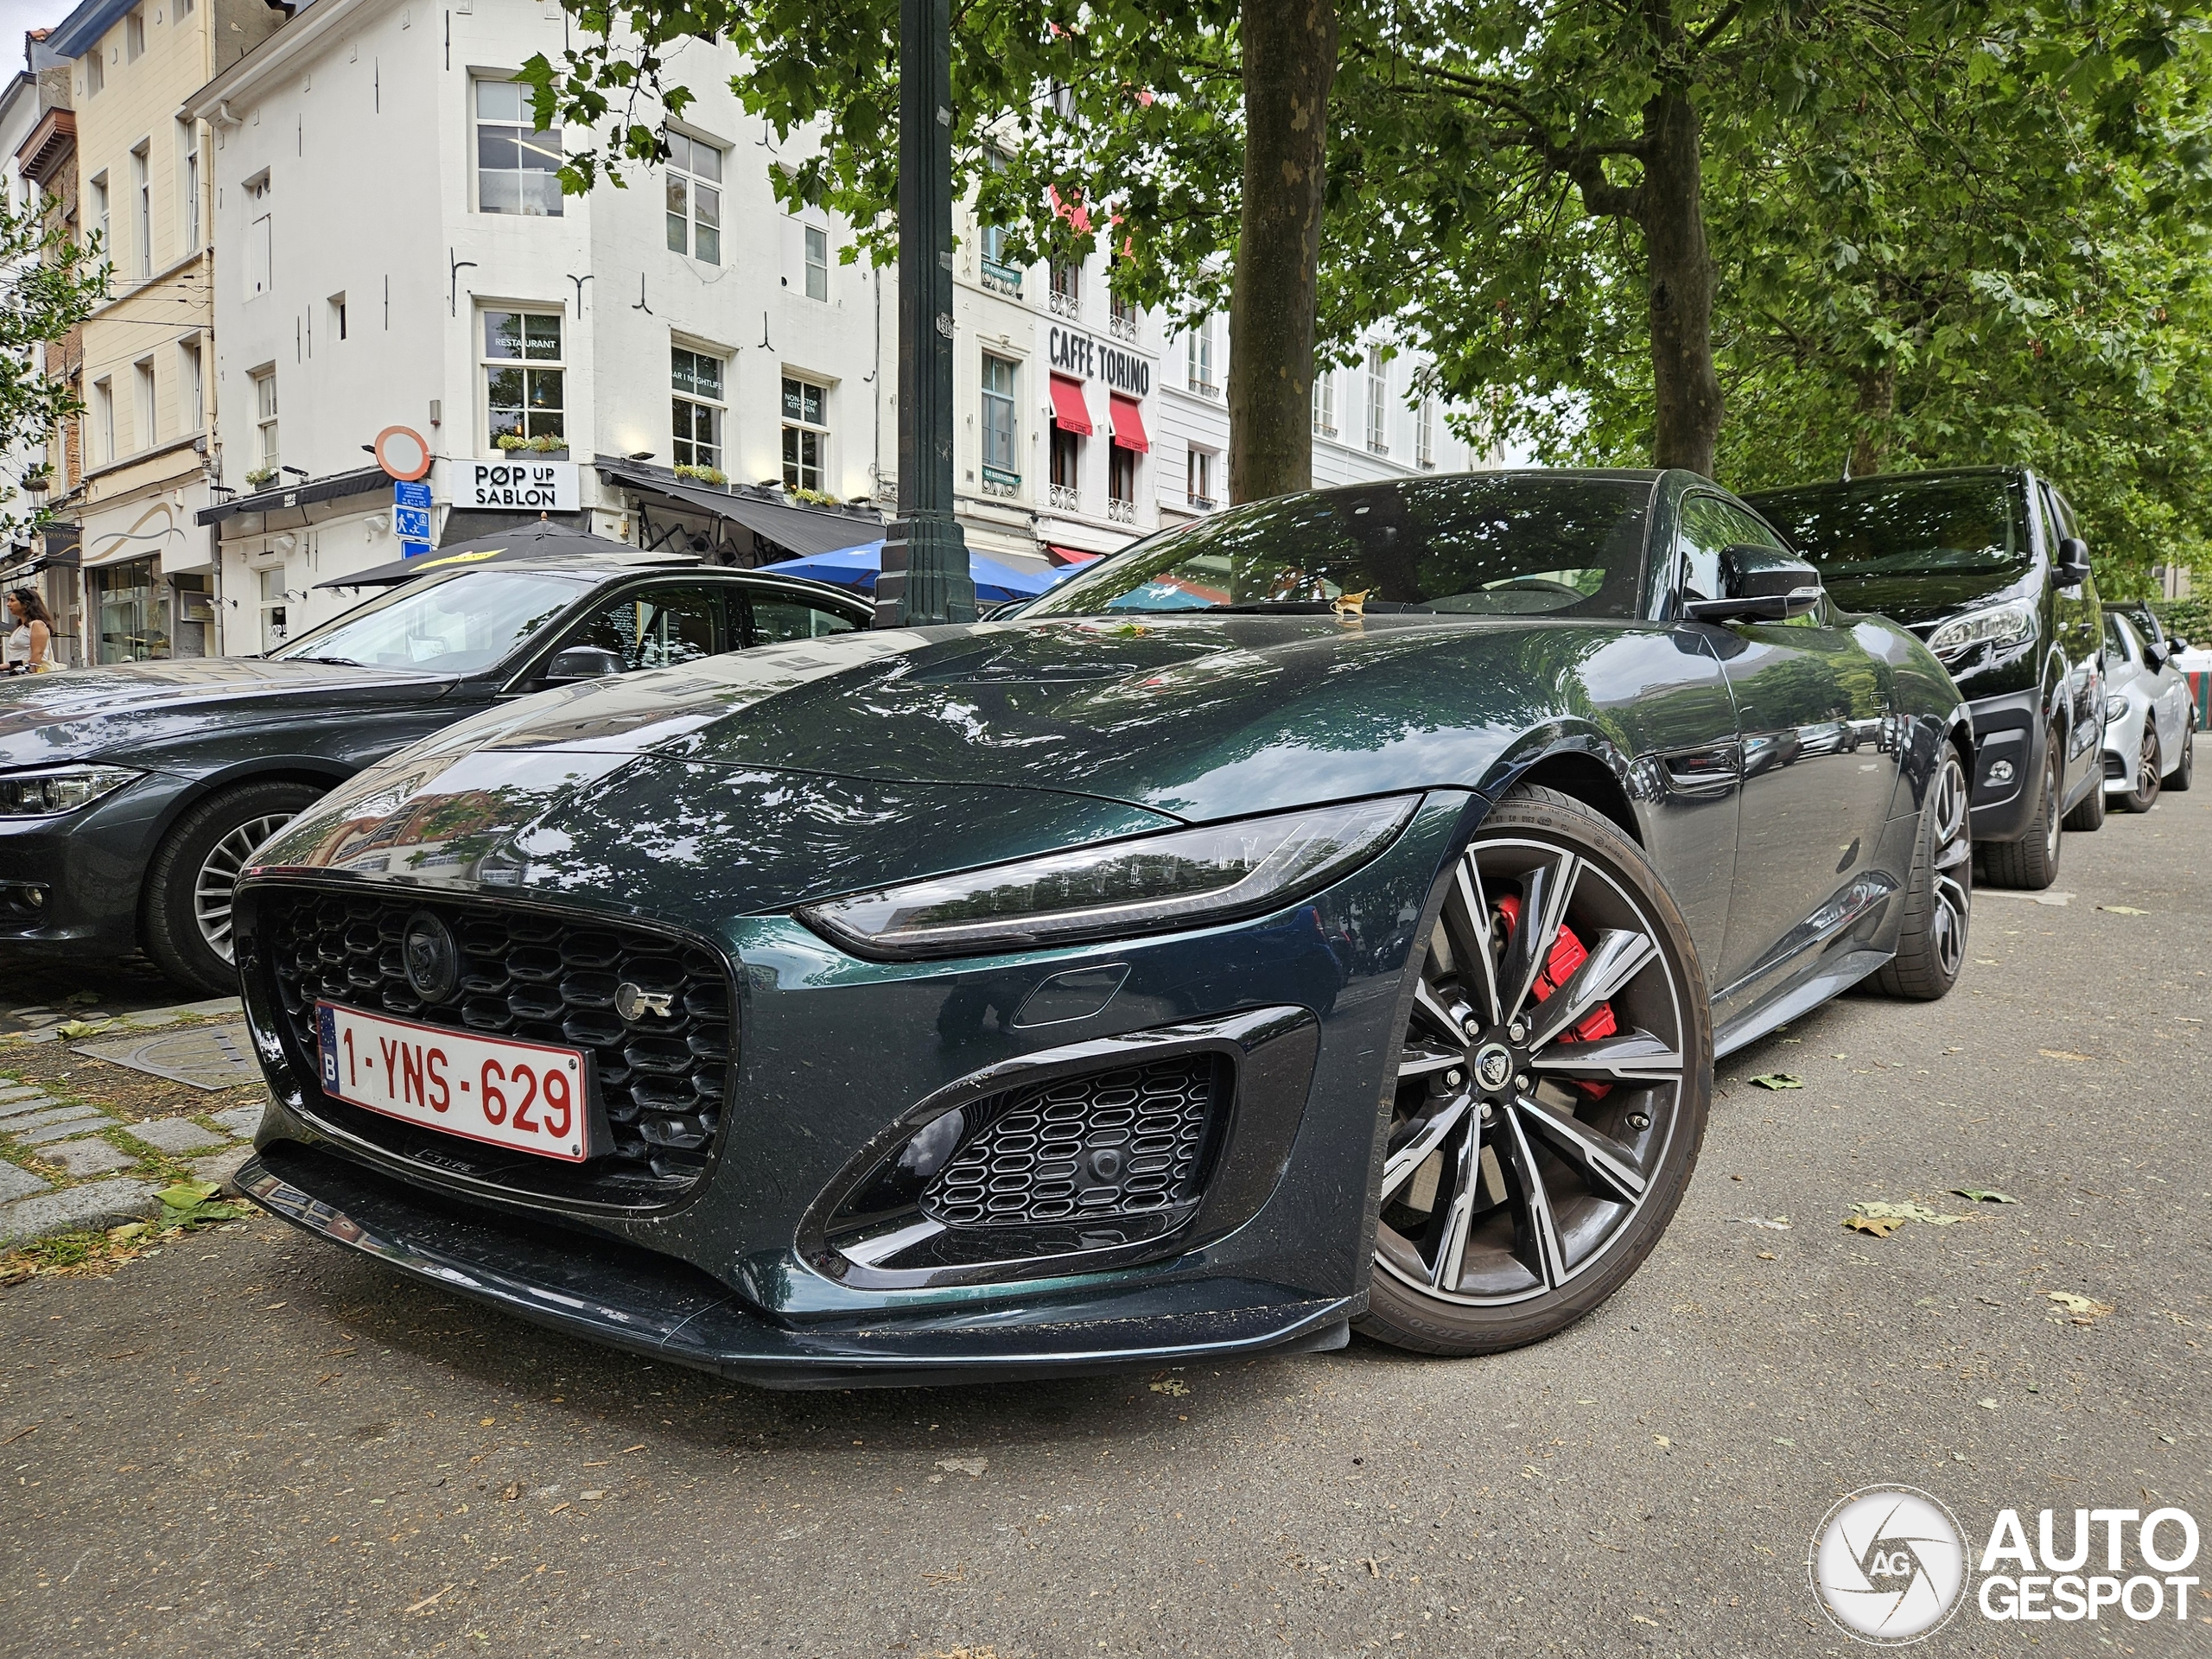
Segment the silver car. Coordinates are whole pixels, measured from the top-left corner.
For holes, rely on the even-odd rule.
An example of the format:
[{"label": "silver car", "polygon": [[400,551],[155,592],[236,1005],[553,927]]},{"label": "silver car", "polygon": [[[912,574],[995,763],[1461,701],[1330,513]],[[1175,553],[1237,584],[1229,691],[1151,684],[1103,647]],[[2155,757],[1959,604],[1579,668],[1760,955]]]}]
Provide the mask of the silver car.
[{"label": "silver car", "polygon": [[2112,803],[2131,812],[2147,812],[2164,789],[2187,790],[2191,779],[2196,709],[2186,680],[2171,662],[2179,645],[2167,639],[2155,616],[2145,611],[2124,613],[2108,607],[2104,613],[2105,643],[2106,723],[2103,759],[2106,795]]}]

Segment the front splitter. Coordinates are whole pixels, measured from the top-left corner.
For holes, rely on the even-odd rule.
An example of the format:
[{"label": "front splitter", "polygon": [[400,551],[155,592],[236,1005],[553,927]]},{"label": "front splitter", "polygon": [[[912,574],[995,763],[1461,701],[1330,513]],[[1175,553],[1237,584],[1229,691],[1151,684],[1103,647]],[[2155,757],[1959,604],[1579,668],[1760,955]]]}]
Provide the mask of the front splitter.
[{"label": "front splitter", "polygon": [[249,1159],[235,1179],[239,1191],[288,1223],[445,1292],[463,1294],[534,1324],[605,1345],[774,1389],[839,1389],[1103,1373],[1269,1351],[1321,1351],[1345,1345],[1356,1299],[1308,1300],[1262,1282],[1215,1279],[1119,1291],[1071,1305],[975,1313],[873,1318],[865,1328],[777,1323],[707,1274],[666,1257],[580,1234],[493,1220],[361,1170],[332,1154],[283,1142]]}]

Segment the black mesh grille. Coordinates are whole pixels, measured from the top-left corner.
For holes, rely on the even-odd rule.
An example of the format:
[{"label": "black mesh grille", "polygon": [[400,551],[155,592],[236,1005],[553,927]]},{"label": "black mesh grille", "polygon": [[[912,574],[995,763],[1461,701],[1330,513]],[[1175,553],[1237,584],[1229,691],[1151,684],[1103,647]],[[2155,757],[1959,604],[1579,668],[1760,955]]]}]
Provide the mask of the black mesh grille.
[{"label": "black mesh grille", "polygon": [[1047,1084],[1012,1096],[925,1188],[920,1203],[927,1216],[954,1226],[1020,1225],[1144,1214],[1194,1198],[1209,1122],[1221,1089],[1221,1063],[1208,1054]]},{"label": "black mesh grille", "polygon": [[2121,756],[2107,751],[2103,755],[2103,776],[2108,779],[2126,779],[2129,774],[2126,760]]},{"label": "black mesh grille", "polygon": [[[498,1173],[531,1188],[624,1203],[664,1200],[704,1173],[721,1127],[733,1053],[732,998],[725,969],[709,951],[658,933],[626,925],[576,922],[520,909],[263,887],[251,897],[256,955],[286,1019],[286,1036],[301,1077],[313,1084],[317,1051],[314,1007],[320,999],[457,1029],[579,1047],[589,1052],[613,1142],[612,1154],[572,1166],[522,1154]],[[399,944],[410,918],[426,910],[448,925],[463,956],[458,986],[444,1001],[428,1006],[405,980]],[[481,1159],[484,1148],[322,1097],[320,1109],[343,1118],[347,1127],[403,1154],[442,1147]],[[615,1009],[617,988],[625,982],[671,997],[671,1014],[627,1020]]]}]

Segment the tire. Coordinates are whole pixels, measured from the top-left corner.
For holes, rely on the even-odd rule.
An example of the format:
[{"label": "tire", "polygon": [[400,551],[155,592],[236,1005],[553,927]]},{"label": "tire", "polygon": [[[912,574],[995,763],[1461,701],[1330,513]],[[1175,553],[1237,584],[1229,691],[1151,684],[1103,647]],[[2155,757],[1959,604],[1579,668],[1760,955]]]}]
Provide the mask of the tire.
[{"label": "tire", "polygon": [[2107,805],[2102,771],[2102,748],[2101,744],[2092,753],[2095,777],[2090,789],[2065,816],[2063,827],[2070,831],[2094,833],[2101,828],[2107,816]]},{"label": "tire", "polygon": [[2060,739],[2055,731],[2047,734],[2040,798],[2036,812],[2018,841],[1983,844],[1984,871],[1992,886],[2018,890],[2040,890],[2049,887],[2057,877],[2063,830],[2058,810],[2058,760]]},{"label": "tire", "polygon": [[[1531,787],[1498,804],[1449,874],[1446,902],[1427,940],[1401,1054],[1382,1177],[1365,1334],[1402,1349],[1451,1357],[1498,1351],[1540,1340],[1568,1326],[1605,1302],[1649,1255],[1676,1210],[1696,1164],[1711,1100],[1713,1066],[1710,999],[1688,925],[1640,849],[1613,823],[1567,796]],[[1577,965],[1559,962],[1567,933],[1589,954]],[[1557,962],[1565,982],[1540,996],[1535,982]]]},{"label": "tire", "polygon": [[211,995],[234,993],[238,984],[230,955],[230,893],[247,855],[323,792],[307,785],[273,781],[246,785],[221,792],[189,809],[169,830],[149,864],[143,899],[143,931],[147,951],[164,974],[181,986]]},{"label": "tire", "polygon": [[1947,744],[1923,810],[1896,956],[1873,976],[1876,988],[1885,995],[1905,1000],[1936,1001],[1948,994],[1962,969],[1971,916],[1973,855],[1966,769],[1956,747]]},{"label": "tire", "polygon": [[2193,772],[2194,712],[2184,725],[2179,760],[2174,771],[2163,780],[2164,791],[2173,792],[2186,792],[2190,787]]},{"label": "tire", "polygon": [[2156,804],[2163,786],[2164,763],[2153,718],[2146,718],[2139,747],[2133,786],[2120,797],[2120,806],[2130,813],[2145,813]]}]

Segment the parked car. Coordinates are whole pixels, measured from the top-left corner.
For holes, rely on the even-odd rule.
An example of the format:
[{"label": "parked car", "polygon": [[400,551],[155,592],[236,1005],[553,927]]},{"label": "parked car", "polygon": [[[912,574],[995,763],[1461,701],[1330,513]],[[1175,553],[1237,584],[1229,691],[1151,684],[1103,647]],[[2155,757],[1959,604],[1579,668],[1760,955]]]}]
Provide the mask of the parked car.
[{"label": "parked car", "polygon": [[2087,549],[2070,505],[2053,486],[2024,467],[1986,467],[1895,474],[1756,493],[1750,498],[1818,568],[1838,604],[1896,618],[1924,639],[1972,704],[1978,770],[1974,781],[1972,825],[1986,877],[2001,887],[2044,889],[2056,878],[2063,830],[2094,830],[2103,822],[2101,613]]},{"label": "parked car", "polygon": [[717,569],[649,554],[548,556],[431,575],[397,587],[260,658],[176,659],[0,682],[0,961],[54,954],[81,962],[141,947],[177,983],[206,993],[232,988],[232,889],[250,852],[330,788],[377,760],[467,715],[548,686],[712,656],[737,645],[866,626],[867,602],[816,583]]},{"label": "parked car", "polygon": [[550,695],[463,721],[337,790],[264,849],[239,888],[238,941],[249,1017],[274,1097],[242,1186],[296,1224],[458,1293],[596,1339],[769,1382],[1036,1373],[1343,1343],[1349,1320],[1409,1349],[1466,1354],[1535,1340],[1599,1305],[1651,1250],[1686,1187],[1706,1125],[1713,1059],[1869,976],[1897,995],[1940,996],[1961,971],[1970,910],[1969,719],[1942,664],[1904,628],[1841,613],[1756,513],[1688,474],[1511,472],[1363,485],[1236,507],[1125,550],[1001,620],[769,649]]},{"label": "parked car", "polygon": [[2167,640],[2158,619],[2145,607],[2105,611],[2106,722],[2103,751],[2104,789],[2107,796],[2131,812],[2147,812],[2164,787],[2186,791],[2192,779],[2196,706],[2185,677],[2172,663],[2177,647]]}]

